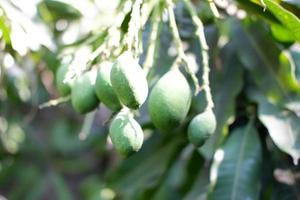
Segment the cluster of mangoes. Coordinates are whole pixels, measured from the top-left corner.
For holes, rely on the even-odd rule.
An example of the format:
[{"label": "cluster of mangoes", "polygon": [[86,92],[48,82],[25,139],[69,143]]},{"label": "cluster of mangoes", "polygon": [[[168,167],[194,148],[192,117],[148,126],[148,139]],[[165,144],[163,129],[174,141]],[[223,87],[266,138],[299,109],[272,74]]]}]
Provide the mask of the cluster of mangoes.
[{"label": "cluster of mangoes", "polygon": [[[114,63],[110,62],[103,62],[100,66],[97,73],[92,71],[86,72],[75,79],[72,84],[64,82],[65,77],[68,70],[68,65],[63,65],[57,70],[56,79],[57,87],[62,95],[71,95],[71,101],[72,105],[77,112],[84,114],[94,110],[98,105],[101,102],[114,112],[118,112],[112,120],[110,124],[109,135],[114,146],[119,153],[126,155],[139,150],[142,145],[144,136],[142,128],[135,119],[131,110],[136,110],[140,108],[146,100],[148,95],[148,86],[146,76],[138,62],[133,56],[131,52],[127,51],[118,57]],[[150,117],[155,127],[163,132],[169,132],[180,125],[186,117],[190,108],[192,97],[192,92],[188,81],[179,69],[172,69],[162,76],[154,86],[149,96],[148,107]],[[188,137],[191,143],[198,147],[204,144],[207,138],[215,131],[216,125],[216,120],[212,109],[208,108],[203,112],[193,118],[190,123],[188,129]]]}]

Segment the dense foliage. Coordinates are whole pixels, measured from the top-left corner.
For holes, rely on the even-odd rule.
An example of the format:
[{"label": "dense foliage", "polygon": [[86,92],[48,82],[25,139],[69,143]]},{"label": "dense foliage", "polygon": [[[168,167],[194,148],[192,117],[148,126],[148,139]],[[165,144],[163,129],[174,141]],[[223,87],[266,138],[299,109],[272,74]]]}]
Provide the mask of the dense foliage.
[{"label": "dense foliage", "polygon": [[91,200],[128,199],[188,200],[203,199],[231,200],[236,199],[291,200],[300,199],[300,169],[298,163],[300,156],[300,2],[296,0],[217,0],[213,1],[197,0],[84,0],[0,0],[0,199],[87,199]]}]

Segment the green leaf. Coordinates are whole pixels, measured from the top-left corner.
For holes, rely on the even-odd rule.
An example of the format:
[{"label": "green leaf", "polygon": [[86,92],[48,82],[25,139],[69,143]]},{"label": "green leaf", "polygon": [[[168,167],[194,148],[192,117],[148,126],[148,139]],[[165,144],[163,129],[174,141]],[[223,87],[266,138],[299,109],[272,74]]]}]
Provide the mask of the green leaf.
[{"label": "green leaf", "polygon": [[38,5],[38,9],[40,13],[40,14],[44,19],[46,22],[52,20],[56,21],[60,19],[64,19],[73,20],[79,19],[82,15],[79,10],[71,5],[60,0],[44,0]]},{"label": "green leaf", "polygon": [[244,23],[243,29],[237,22],[233,30],[233,40],[238,49],[238,54],[240,59],[249,72],[250,72],[251,78],[260,90],[267,96],[269,100],[279,105],[283,105],[289,102],[298,101],[300,100],[300,87],[295,77],[295,72],[287,54],[282,51],[271,37],[262,24],[258,23],[253,23],[251,20]]},{"label": "green leaf", "polygon": [[283,151],[289,154],[293,157],[295,163],[297,163],[300,156],[300,122],[299,124],[300,119],[295,113],[285,109],[279,107],[272,104],[262,95],[257,92],[252,91],[248,94],[257,101],[259,105],[258,114],[259,114],[259,118],[264,125],[266,126],[273,141],[276,145],[278,147]]},{"label": "green leaf", "polygon": [[283,26],[276,24],[271,24],[271,30],[274,37],[278,40],[282,42],[291,42],[295,41],[295,39],[293,35],[294,34],[291,34],[290,30]]},{"label": "green leaf", "polygon": [[298,81],[300,84],[300,51],[298,50],[299,51],[294,50],[290,50],[291,55],[295,65],[295,74]]},{"label": "green leaf", "polygon": [[296,40],[296,41],[300,41],[300,20],[292,13],[285,9],[277,3],[273,1],[269,0],[264,0],[265,3],[267,7],[267,10],[270,10],[277,18],[293,35]]},{"label": "green leaf", "polygon": [[198,174],[200,174],[204,165],[204,158],[196,151],[192,145],[185,146],[185,148],[177,158],[175,162],[170,166],[170,169],[166,175],[166,178],[164,179],[162,184],[160,184],[158,189],[153,198],[150,199],[157,200],[164,199],[181,200],[186,193],[193,185]]},{"label": "green leaf", "polygon": [[262,166],[262,151],[260,142],[257,131],[256,131],[252,121],[246,126],[238,128],[233,131],[223,147],[216,152],[211,170],[212,190],[209,195],[209,199],[225,200],[242,199],[258,199],[260,188],[260,173]]},{"label": "green leaf", "polygon": [[207,198],[207,191],[209,184],[209,170],[208,166],[204,166],[203,168],[196,178],[195,182],[194,182],[193,186],[189,192],[184,196],[183,200],[206,200]]},{"label": "green leaf", "polygon": [[[162,141],[161,135],[155,135],[148,141],[144,144],[142,149],[137,153],[131,157],[124,160],[119,167],[110,174],[111,175],[108,180],[108,187],[116,191],[116,193],[122,197],[121,199],[130,200],[139,199],[140,196],[146,196],[148,200],[152,198],[151,197],[163,179],[164,176],[167,172],[180,151],[183,149],[182,143],[183,141],[180,135],[177,134],[176,137],[170,138],[168,136],[167,144],[165,139]],[[143,194],[147,192],[147,195]]]},{"label": "green leaf", "polygon": [[65,182],[63,177],[59,174],[55,172],[52,172],[50,176],[52,184],[53,184],[53,189],[54,189],[56,194],[56,198],[59,200],[69,200],[73,199],[71,192],[68,187],[67,183]]}]

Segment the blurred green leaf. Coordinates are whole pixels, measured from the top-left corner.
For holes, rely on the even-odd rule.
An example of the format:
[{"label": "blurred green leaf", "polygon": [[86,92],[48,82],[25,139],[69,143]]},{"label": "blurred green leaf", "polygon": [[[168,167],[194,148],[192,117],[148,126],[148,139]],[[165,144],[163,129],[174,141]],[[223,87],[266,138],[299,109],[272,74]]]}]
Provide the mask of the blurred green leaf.
[{"label": "blurred green leaf", "polygon": [[[118,195],[122,199],[126,199],[131,200],[138,199],[146,190],[153,191],[157,186],[160,182],[164,175],[169,169],[174,160],[182,148],[182,139],[178,133],[177,135],[170,140],[170,137],[167,143],[160,143],[162,142],[161,138],[152,138],[148,143],[148,145],[144,143],[143,149],[135,155],[125,160],[111,175],[112,175],[109,179],[108,186],[116,191]],[[148,200],[153,194],[147,193]],[[160,137],[158,134],[156,137]]]},{"label": "blurred green leaf", "polygon": [[222,148],[215,153],[214,162],[211,169],[212,190],[208,199],[226,200],[239,199],[258,199],[260,190],[260,181],[262,162],[262,150],[259,137],[252,121],[250,121],[246,126],[240,127],[234,130]]},{"label": "blurred green leaf", "polygon": [[82,15],[79,10],[71,5],[59,0],[43,0],[38,6],[40,14],[44,18],[46,22],[50,20],[55,21],[59,20],[60,19],[74,20],[79,19]]},{"label": "blurred green leaf", "polygon": [[156,199],[158,200],[163,199],[181,200],[186,193],[188,192],[195,182],[196,178],[197,178],[197,174],[201,173],[204,164],[204,160],[202,156],[196,151],[192,145],[187,145],[177,158],[177,159],[170,167],[163,181],[159,186],[154,196],[154,197],[144,199]]},{"label": "blurred green leaf", "polygon": [[186,195],[183,199],[184,200],[206,200],[207,198],[207,192],[209,185],[209,170],[207,166],[204,166],[201,171],[196,178],[192,188],[191,189]]},{"label": "blurred green leaf", "polygon": [[259,118],[268,130],[271,137],[275,144],[283,151],[289,154],[293,157],[295,163],[297,163],[300,156],[300,123],[299,125],[300,118],[294,113],[288,110],[279,107],[270,103],[264,96],[257,92],[251,91],[249,94],[249,96],[259,103],[258,110]]},{"label": "blurred green leaf", "polygon": [[271,11],[283,25],[284,26],[292,33],[296,41],[300,42],[300,20],[292,13],[285,9],[281,6],[275,2],[271,0],[264,0],[265,3],[267,7],[267,9]]},{"label": "blurred green leaf", "polygon": [[[0,35],[0,39],[3,38],[6,43],[7,44],[11,44],[10,32],[10,28],[8,24],[8,21],[4,14],[0,15],[0,29],[1,33]],[[2,10],[0,6],[0,8],[0,13]]]},{"label": "blurred green leaf", "polygon": [[278,40],[282,42],[291,42],[295,41],[295,39],[293,35],[294,34],[291,34],[289,30],[283,26],[276,24],[271,24],[271,30],[274,37]]},{"label": "blurred green leaf", "polygon": [[59,174],[55,172],[51,172],[53,173],[50,173],[50,179],[54,190],[56,195],[56,198],[59,200],[70,200],[74,199],[72,194],[68,187],[68,186],[65,181],[63,177]]},{"label": "blurred green leaf", "polygon": [[259,23],[249,23],[250,21],[244,23],[243,29],[237,22],[234,28],[233,35],[235,45],[237,46],[239,58],[250,73],[251,77],[260,90],[264,92],[271,101],[277,104],[283,105],[289,102],[298,101],[300,100],[300,86],[295,78],[294,72],[291,64],[286,54],[279,48],[266,31],[264,26]]},{"label": "blurred green leaf", "polygon": [[20,165],[18,171],[16,171],[16,175],[14,184],[12,188],[12,190],[9,194],[8,199],[15,200],[22,199],[26,199],[31,195],[30,192],[31,191],[39,184],[40,184],[40,180],[42,180],[42,175],[39,169],[35,166],[31,165],[26,165],[24,162],[23,165]]}]

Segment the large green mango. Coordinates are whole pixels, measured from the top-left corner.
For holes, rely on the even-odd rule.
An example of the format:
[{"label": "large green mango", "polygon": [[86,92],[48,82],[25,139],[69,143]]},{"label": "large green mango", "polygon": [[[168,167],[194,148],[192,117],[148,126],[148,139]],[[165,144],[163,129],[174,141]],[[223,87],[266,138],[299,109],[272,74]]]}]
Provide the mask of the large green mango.
[{"label": "large green mango", "polygon": [[99,101],[96,95],[94,87],[95,85],[96,73],[95,71],[92,71],[85,73],[78,77],[74,82],[72,87],[71,96],[71,102],[75,110],[80,113],[83,114],[87,113],[93,110],[98,106],[99,102]]},{"label": "large green mango", "polygon": [[137,60],[133,58],[132,53],[127,51],[120,56],[114,64],[112,68],[110,78],[111,76],[111,83],[114,90],[122,104],[128,107],[128,108],[137,109],[144,103],[147,97],[148,93],[148,86],[145,74],[139,64]]},{"label": "large green mango", "polygon": [[121,109],[121,105],[119,100],[112,87],[110,79],[110,76],[113,63],[109,62],[102,62],[98,71],[95,87],[96,94],[100,101],[110,109],[114,111],[120,110]]},{"label": "large green mango", "polygon": [[188,128],[188,137],[189,141],[197,147],[198,147],[202,146],[209,137],[215,132],[216,126],[216,119],[212,109],[208,109],[203,112],[195,116],[191,121]]},{"label": "large green mango", "polygon": [[150,116],[152,121],[157,128],[163,131],[167,131],[171,130],[179,125],[185,118],[189,110],[191,104],[192,94],[189,84],[184,76],[177,68],[168,72],[163,76],[159,80],[155,85],[152,90],[149,98],[149,102],[148,107]]},{"label": "large green mango", "polygon": [[141,147],[143,142],[144,134],[143,136],[143,131],[141,127],[138,123],[133,117],[132,115],[125,112],[119,112],[114,118],[111,123],[109,131],[109,135],[114,146],[119,153],[123,155],[129,155],[134,152],[138,151]]}]

